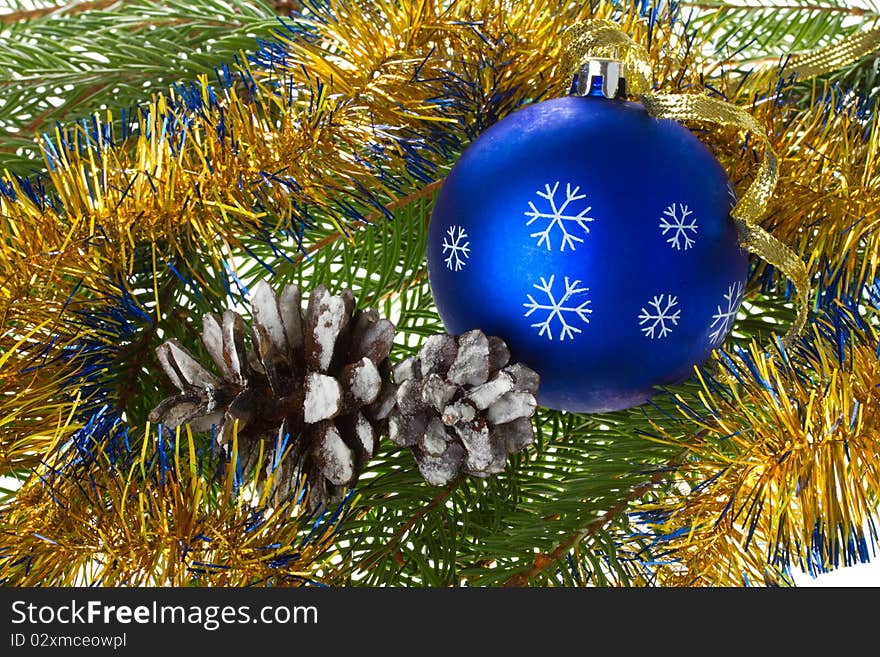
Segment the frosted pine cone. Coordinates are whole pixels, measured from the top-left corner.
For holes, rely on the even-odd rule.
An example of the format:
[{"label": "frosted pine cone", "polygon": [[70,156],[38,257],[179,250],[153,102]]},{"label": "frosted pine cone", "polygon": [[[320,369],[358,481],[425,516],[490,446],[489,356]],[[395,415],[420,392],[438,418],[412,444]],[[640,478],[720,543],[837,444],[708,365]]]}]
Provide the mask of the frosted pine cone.
[{"label": "frosted pine cone", "polygon": [[504,470],[509,456],[535,441],[530,417],[535,413],[539,375],[522,364],[509,364],[510,353],[504,341],[475,330],[456,337],[444,334],[428,337],[418,356],[401,361],[392,369],[395,383],[394,405],[389,417],[389,438],[398,445],[411,447],[422,476],[432,485],[445,485],[461,472],[487,478]]},{"label": "frosted pine cone", "polygon": [[[180,393],[161,402],[150,414],[150,420],[174,428],[187,423],[195,431],[216,428],[216,447],[228,454],[237,422],[238,453],[245,470],[254,468],[262,442],[267,477],[271,472],[274,486],[288,492],[300,470],[306,473],[309,486],[309,506],[314,510],[341,496],[345,488],[354,484],[367,461],[375,454],[380,433],[375,418],[366,410],[377,398],[390,369],[387,361],[396,328],[374,310],[357,311],[352,293],[347,289],[337,296],[330,295],[323,284],[314,290],[303,313],[299,287],[288,284],[277,299],[269,284],[262,280],[252,288],[251,350],[246,347],[246,330],[243,318],[229,309],[221,316],[210,313],[204,316],[202,341],[219,375],[203,367],[185,348],[172,339],[157,348],[158,359]],[[273,473],[280,451],[292,444],[292,454],[282,462],[283,473]]]}]

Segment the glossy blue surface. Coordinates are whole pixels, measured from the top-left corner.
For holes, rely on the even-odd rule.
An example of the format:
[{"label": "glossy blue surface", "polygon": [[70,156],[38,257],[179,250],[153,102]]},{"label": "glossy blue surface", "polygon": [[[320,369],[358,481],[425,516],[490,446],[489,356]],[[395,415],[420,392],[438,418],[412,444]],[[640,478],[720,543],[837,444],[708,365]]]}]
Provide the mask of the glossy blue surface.
[{"label": "glossy blue surface", "polygon": [[727,334],[740,303],[747,270],[747,256],[738,246],[736,229],[729,215],[734,199],[727,176],[708,148],[677,122],[650,118],[640,104],[597,98],[565,97],[536,104],[516,112],[486,131],[463,155],[449,175],[439,195],[429,229],[427,256],[432,293],[447,330],[455,335],[477,328],[507,340],[514,357],[542,374],[539,403],[554,409],[588,412],[615,410],[643,403],[655,392],[654,387],[686,379]]}]

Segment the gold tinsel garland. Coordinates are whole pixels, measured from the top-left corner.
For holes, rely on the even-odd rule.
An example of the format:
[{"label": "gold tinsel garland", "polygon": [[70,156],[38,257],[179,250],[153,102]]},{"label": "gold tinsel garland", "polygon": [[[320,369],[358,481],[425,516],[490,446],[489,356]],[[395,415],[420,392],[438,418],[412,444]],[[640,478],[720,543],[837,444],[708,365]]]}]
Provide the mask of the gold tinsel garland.
[{"label": "gold tinsel garland", "polygon": [[[389,156],[384,171],[406,179],[406,155],[397,144],[400,133],[377,130],[382,124],[421,135],[433,126],[465,140],[467,122],[478,122],[483,106],[453,116],[433,99],[451,79],[471,80],[485,99],[501,89],[508,93],[497,111],[502,115],[527,100],[565,92],[565,67],[558,66],[565,29],[586,19],[607,18],[645,50],[656,93],[703,92],[703,74],[718,68],[704,52],[713,35],[697,33],[690,44],[665,13],[650,26],[637,8],[585,3],[550,10],[545,3],[478,0],[449,3],[378,1],[369,14],[348,3],[330,2],[338,21],[311,20],[315,39],[281,35],[287,55],[268,68],[241,64],[214,101],[204,79],[197,86],[202,106],[194,112],[178,94],[154,95],[131,137],[120,143],[95,145],[88,129],[77,127],[44,139],[54,203],[36,201],[20,179],[2,180],[16,195],[0,195],[0,223],[5,238],[0,253],[0,464],[6,471],[52,460],[52,453],[79,427],[74,411],[85,401],[63,395],[65,382],[78,375],[80,360],[59,360],[38,368],[42,345],[112,344],[113,335],[66,321],[71,308],[96,309],[111,303],[145,257],[152,274],[155,302],[142,310],[158,318],[164,313],[158,280],[167,262],[200,263],[189,271],[199,285],[203,267],[222,269],[241,246],[240,235],[259,230],[299,230],[303,205],[314,208],[310,220],[332,221],[340,214],[339,197],[348,197],[366,213],[397,198],[397,192],[357,157],[365,143],[379,144]],[[797,371],[781,369],[755,344],[750,349],[768,380],[788,395],[770,400],[764,387],[728,381],[735,405],[705,391],[706,405],[723,410],[723,423],[709,422],[698,435],[675,435],[663,426],[657,432],[687,447],[694,465],[680,475],[689,481],[725,473],[711,494],[663,500],[659,506],[670,513],[665,528],[694,527],[674,544],[681,566],[662,575],[667,583],[733,583],[727,572],[766,574],[766,556],[743,546],[748,533],[735,523],[715,523],[735,491],[751,490],[771,500],[755,526],[756,542],[782,539],[793,552],[803,545],[818,518],[852,528],[872,515],[878,489],[877,477],[849,470],[852,480],[835,477],[845,461],[839,451],[811,452],[816,427],[841,432],[827,422],[852,410],[852,402],[877,375],[869,348],[861,348],[845,366],[827,357],[799,362]],[[876,115],[864,120],[853,108],[836,109],[818,85],[814,104],[802,111],[775,102],[776,71],[760,75],[717,74],[710,81],[733,104],[749,111],[779,156],[779,180],[761,224],[806,262],[811,279],[836,280],[839,294],[877,276],[880,136]],[[19,583],[72,582],[91,551],[106,555],[124,548],[137,556],[112,577],[104,558],[104,581],[146,582],[151,564],[169,564],[174,516],[202,503],[205,480],[181,468],[164,502],[142,463],[122,474],[106,463],[95,470],[106,480],[99,499],[76,499],[75,485],[62,489],[83,511],[82,523],[72,524],[53,511],[51,493],[32,480],[0,520],[10,551],[44,560],[38,569],[0,573]],[[716,128],[703,134],[741,191],[754,177],[754,154],[735,129]],[[771,466],[780,453],[776,442],[788,435],[806,460],[792,460],[802,469],[812,467],[814,492],[793,500],[790,486],[801,470]],[[871,43],[871,34],[827,54],[794,59],[799,73],[811,74],[851,59]],[[859,448],[860,463],[876,463],[877,418],[863,408],[846,438]],[[111,537],[129,522],[122,479],[136,489],[146,518],[157,521]],[[229,500],[210,517],[214,535],[238,521],[240,508]],[[239,184],[282,171],[297,186],[267,183],[250,189]],[[712,437],[741,435],[736,451],[724,451]],[[317,549],[295,566],[307,572],[325,556]],[[186,140],[167,139],[167,127],[185,122]],[[191,576],[165,565],[159,571],[178,584]],[[257,576],[257,565],[225,580],[239,584]],[[46,549],[68,545],[69,569]],[[834,485],[859,503],[842,505]],[[114,123],[110,113],[94,117],[97,126]],[[108,529],[86,537],[99,519]],[[279,79],[297,94],[278,93]],[[149,429],[141,441],[156,447]],[[217,133],[220,123],[236,144]],[[335,220],[334,228],[345,233],[344,221]]]},{"label": "gold tinsel garland", "polygon": [[[211,465],[199,455],[189,430],[170,437],[148,426],[142,449],[123,462],[100,450],[89,463],[75,464],[58,459],[43,466],[43,480],[32,479],[19,491],[17,504],[0,512],[0,530],[3,540],[0,580],[22,585],[37,584],[72,585],[97,582],[104,586],[293,586],[322,583],[321,564],[333,554],[333,540],[345,515],[337,514],[317,521],[304,519],[296,499],[301,491],[294,490],[292,498],[277,505],[271,501],[271,484],[258,489],[253,482],[240,482],[235,467],[227,467],[218,482],[200,470]],[[86,486],[79,479],[83,468],[88,469]]]},{"label": "gold tinsel garland", "polygon": [[[746,356],[729,364],[736,374],[729,382],[711,381],[704,374],[699,399],[678,397],[689,424],[696,422],[698,430],[683,436],[672,426],[658,426],[651,440],[665,440],[688,449],[688,460],[677,474],[689,493],[641,505],[638,512],[661,518],[650,528],[677,557],[677,562],[658,569],[658,582],[665,585],[732,585],[776,583],[790,558],[803,570],[819,571],[847,561],[847,551],[858,552],[860,539],[876,518],[880,475],[880,363],[876,356],[878,334],[868,323],[850,327],[845,356],[841,362],[835,324],[824,320],[782,359],[752,344]],[[758,373],[750,376],[746,362]]]}]

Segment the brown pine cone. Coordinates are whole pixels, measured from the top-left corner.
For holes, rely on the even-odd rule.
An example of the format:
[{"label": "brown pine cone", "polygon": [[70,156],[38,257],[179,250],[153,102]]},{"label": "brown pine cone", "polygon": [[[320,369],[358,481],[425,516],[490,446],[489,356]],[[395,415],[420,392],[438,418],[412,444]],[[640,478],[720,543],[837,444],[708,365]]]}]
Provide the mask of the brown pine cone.
[{"label": "brown pine cone", "polygon": [[535,413],[539,374],[521,364],[509,364],[510,353],[504,341],[497,337],[487,337],[478,329],[456,337],[444,334],[428,337],[417,356],[401,361],[392,369],[396,387],[394,408],[389,417],[389,438],[397,444],[411,447],[421,474],[430,485],[444,485],[463,472],[480,477],[488,477],[504,470],[508,456],[534,442],[534,433],[530,418]]},{"label": "brown pine cone", "polygon": [[[251,301],[253,320],[250,335],[251,350],[246,347],[246,324],[240,315],[229,309],[221,315],[205,314],[201,339],[216,368],[217,375],[205,368],[179,343],[170,339],[157,349],[158,359],[180,393],[161,402],[150,414],[150,420],[174,428],[187,423],[195,432],[215,429],[216,447],[228,455],[237,431],[239,457],[245,473],[253,469],[263,446],[263,462],[267,467],[260,480],[271,479],[276,493],[282,496],[295,488],[300,471],[306,473],[309,490],[309,506],[313,511],[337,499],[356,482],[365,464],[376,453],[382,422],[369,413],[367,407],[375,402],[389,373],[388,359],[396,329],[392,323],[379,317],[375,310],[356,311],[354,295],[347,289],[335,297],[322,285],[314,290],[303,313],[299,287],[288,284],[277,298],[268,283],[262,281],[253,286]],[[285,446],[293,446],[289,457],[280,459]]]}]

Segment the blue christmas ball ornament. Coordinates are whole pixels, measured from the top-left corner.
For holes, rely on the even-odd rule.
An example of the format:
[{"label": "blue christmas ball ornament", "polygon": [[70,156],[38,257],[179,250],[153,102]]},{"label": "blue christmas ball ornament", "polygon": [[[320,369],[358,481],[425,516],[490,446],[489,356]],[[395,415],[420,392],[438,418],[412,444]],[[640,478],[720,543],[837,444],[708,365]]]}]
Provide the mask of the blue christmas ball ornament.
[{"label": "blue christmas ball ornament", "polygon": [[458,334],[477,328],[506,340],[514,357],[541,374],[539,403],[553,409],[583,412],[612,411],[644,403],[659,387],[687,379],[729,333],[742,299],[747,272],[747,255],[741,248],[730,212],[735,199],[726,173],[704,143],[676,121],[652,119],[641,105],[599,95],[557,98],[529,106],[496,123],[469,147],[451,171],[440,192],[430,222],[427,251],[430,284],[439,313],[449,333]]}]

